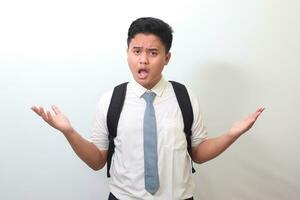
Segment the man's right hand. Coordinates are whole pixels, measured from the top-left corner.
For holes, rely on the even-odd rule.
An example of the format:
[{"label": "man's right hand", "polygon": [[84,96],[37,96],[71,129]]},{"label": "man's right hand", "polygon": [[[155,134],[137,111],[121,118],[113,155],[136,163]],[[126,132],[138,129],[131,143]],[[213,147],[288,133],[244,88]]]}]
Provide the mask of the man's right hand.
[{"label": "man's right hand", "polygon": [[54,115],[49,111],[45,111],[43,107],[32,106],[31,109],[37,114],[46,122],[51,126],[57,129],[63,133],[66,134],[72,131],[73,131],[73,129],[70,122],[66,116],[61,112],[57,106],[52,106],[52,109],[54,113]]},{"label": "man's right hand", "polygon": [[107,158],[107,150],[99,150],[96,145],[80,136],[80,134],[75,131],[72,127],[70,122],[66,116],[61,112],[57,106],[52,106],[53,114],[49,111],[45,111],[43,107],[32,106],[31,109],[50,125],[55,128],[62,132],[70,144],[77,155],[90,167],[95,170],[99,170],[105,166]]}]

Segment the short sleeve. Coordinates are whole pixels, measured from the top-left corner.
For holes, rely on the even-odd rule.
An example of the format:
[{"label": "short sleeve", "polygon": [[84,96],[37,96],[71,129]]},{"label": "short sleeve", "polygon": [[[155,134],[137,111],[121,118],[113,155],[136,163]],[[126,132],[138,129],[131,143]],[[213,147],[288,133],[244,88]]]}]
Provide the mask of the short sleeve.
[{"label": "short sleeve", "polygon": [[98,147],[96,148],[103,150],[107,150],[108,148],[109,143],[108,136],[108,130],[106,122],[106,118],[109,105],[112,94],[112,91],[109,91],[102,96],[99,101],[96,108],[96,114],[95,112],[94,122],[91,131],[91,136],[88,140],[93,143]]},{"label": "short sleeve", "polygon": [[203,118],[200,110],[200,106],[198,97],[189,89],[188,90],[188,91],[193,109],[194,119],[192,127],[192,138],[191,136],[192,147],[194,147],[198,145],[208,137],[207,131],[203,121]]}]

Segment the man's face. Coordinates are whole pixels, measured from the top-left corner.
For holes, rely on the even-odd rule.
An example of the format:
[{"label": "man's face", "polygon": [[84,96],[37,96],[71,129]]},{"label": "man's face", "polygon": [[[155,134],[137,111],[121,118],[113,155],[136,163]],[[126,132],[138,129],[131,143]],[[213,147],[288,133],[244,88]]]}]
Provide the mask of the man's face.
[{"label": "man's face", "polygon": [[129,46],[127,50],[127,59],[130,69],[135,80],[137,82],[145,88],[150,89],[154,87],[158,83],[162,76],[162,71],[165,65],[167,65],[171,55],[170,53],[166,53],[165,48],[160,39],[160,38],[153,34],[146,34],[140,33],[135,35],[136,36],[130,40]]}]

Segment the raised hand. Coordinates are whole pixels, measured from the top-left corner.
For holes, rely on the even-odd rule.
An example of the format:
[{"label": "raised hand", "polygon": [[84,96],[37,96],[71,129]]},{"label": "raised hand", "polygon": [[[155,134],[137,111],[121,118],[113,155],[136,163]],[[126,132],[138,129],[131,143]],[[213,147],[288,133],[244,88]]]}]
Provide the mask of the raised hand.
[{"label": "raised hand", "polygon": [[70,122],[66,116],[61,112],[57,106],[53,106],[51,107],[54,113],[54,115],[49,111],[45,111],[43,107],[32,106],[31,109],[37,114],[46,122],[51,126],[59,130],[64,133],[66,133],[72,130],[73,129]]},{"label": "raised hand", "polygon": [[247,131],[253,126],[257,119],[264,110],[266,108],[258,108],[256,111],[249,116],[243,120],[237,122],[233,124],[233,125],[229,131],[229,133],[228,134],[234,137],[238,137]]}]

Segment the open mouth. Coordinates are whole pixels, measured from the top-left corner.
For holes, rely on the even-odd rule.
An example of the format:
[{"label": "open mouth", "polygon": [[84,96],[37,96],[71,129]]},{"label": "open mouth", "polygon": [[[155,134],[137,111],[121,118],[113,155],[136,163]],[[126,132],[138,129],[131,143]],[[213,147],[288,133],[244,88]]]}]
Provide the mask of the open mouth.
[{"label": "open mouth", "polygon": [[141,79],[146,79],[149,73],[150,72],[146,69],[139,69],[138,72],[138,78]]}]

